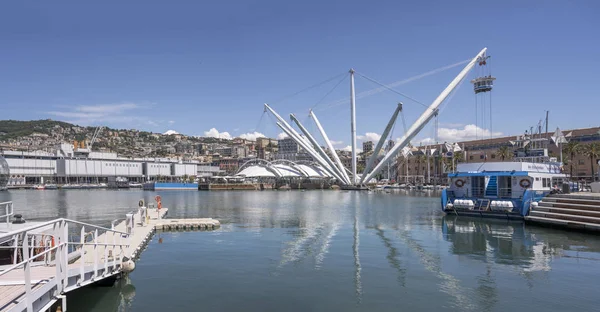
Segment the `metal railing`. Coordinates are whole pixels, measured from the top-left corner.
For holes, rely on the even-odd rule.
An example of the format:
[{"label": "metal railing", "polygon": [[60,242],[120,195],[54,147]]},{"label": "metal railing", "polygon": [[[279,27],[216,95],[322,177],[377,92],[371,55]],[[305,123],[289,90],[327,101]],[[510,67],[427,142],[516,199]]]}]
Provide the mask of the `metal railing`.
[{"label": "metal railing", "polygon": [[[4,210],[4,215],[0,215],[0,219],[5,219],[7,226],[10,224],[10,218],[14,215],[13,204],[10,200],[9,202],[4,202],[0,203],[0,211]],[[4,209],[1,208],[4,207]]]},{"label": "metal railing", "polygon": [[[11,272],[22,271],[22,275],[17,274],[25,286],[25,298],[18,303],[22,310],[34,311],[34,302],[38,311],[38,305],[44,306],[51,303],[43,303],[36,299],[44,295],[41,290],[36,289],[36,296],[32,284],[40,282],[32,279],[32,270],[42,265],[48,267],[56,267],[55,273],[50,276],[43,275],[46,291],[57,290],[51,297],[54,301],[65,292],[94,282],[118,272],[121,266],[121,262],[130,245],[130,235],[127,233],[77,221],[61,218],[0,235],[0,241],[4,241],[10,244],[10,248],[14,248],[13,265],[0,271],[0,279]],[[79,236],[69,235],[78,232]],[[36,274],[36,278],[40,279],[40,274]]]}]

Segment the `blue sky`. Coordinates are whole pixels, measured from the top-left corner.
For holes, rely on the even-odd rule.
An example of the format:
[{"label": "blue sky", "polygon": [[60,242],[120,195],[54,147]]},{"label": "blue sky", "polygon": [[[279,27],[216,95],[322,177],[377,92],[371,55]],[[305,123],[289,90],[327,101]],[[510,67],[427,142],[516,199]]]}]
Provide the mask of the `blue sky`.
[{"label": "blue sky", "polygon": [[[119,128],[136,128],[158,132],[170,129],[189,135],[201,135],[213,128],[233,136],[257,132],[274,137],[281,133],[268,115],[261,119],[264,102],[270,103],[282,116],[295,112],[311,131],[315,129],[305,117],[312,106],[331,137],[341,147],[349,144],[349,106],[342,101],[350,94],[348,77],[321,101],[351,67],[361,74],[387,84],[409,78],[473,57],[484,46],[491,57],[491,73],[498,78],[492,97],[494,132],[514,135],[535,124],[550,109],[550,128],[599,127],[597,89],[600,60],[599,19],[600,3],[596,1],[392,1],[171,1],[37,2],[5,1],[0,6],[0,119],[57,119],[88,125],[104,124]],[[357,131],[362,139],[368,133],[381,133],[397,102],[405,102],[405,117],[408,125],[423,112],[424,106],[390,92],[384,92],[357,99]],[[442,111],[439,121],[443,139],[471,138],[475,120],[475,97],[467,80]],[[428,105],[460,70],[459,66],[440,73],[399,85],[395,89]],[[379,86],[357,75],[356,93],[372,90]],[[295,96],[290,95],[331,77],[335,79]],[[433,137],[433,128],[429,125],[418,138]],[[393,137],[401,136],[403,127],[398,121]]]}]

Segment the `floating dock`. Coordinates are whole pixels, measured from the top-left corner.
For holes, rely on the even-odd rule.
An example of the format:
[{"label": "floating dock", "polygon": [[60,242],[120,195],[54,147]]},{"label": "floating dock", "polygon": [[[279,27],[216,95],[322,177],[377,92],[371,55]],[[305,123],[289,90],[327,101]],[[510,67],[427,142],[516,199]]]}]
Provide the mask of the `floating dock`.
[{"label": "floating dock", "polygon": [[132,272],[136,266],[134,260],[139,258],[140,254],[151,239],[156,230],[212,230],[220,227],[219,221],[211,218],[193,219],[164,219],[169,208],[156,209],[143,207],[136,212],[129,213],[124,221],[113,221],[111,229],[67,219],[58,219],[25,227],[21,226],[10,232],[0,234],[0,239],[6,242],[5,246],[15,249],[12,264],[0,266],[0,311],[47,311],[59,302],[63,311],[67,311],[66,296],[70,291],[95,283],[104,282],[114,282],[121,274]]}]

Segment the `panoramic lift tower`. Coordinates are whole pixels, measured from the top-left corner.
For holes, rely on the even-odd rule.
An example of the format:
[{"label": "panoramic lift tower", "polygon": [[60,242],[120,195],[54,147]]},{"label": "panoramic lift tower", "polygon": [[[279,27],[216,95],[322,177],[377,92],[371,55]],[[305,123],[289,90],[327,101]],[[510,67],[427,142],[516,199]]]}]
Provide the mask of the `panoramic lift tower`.
[{"label": "panoramic lift tower", "polygon": [[[480,58],[477,62],[478,66],[475,71],[475,78],[470,82],[473,84],[476,102],[475,104],[476,126],[483,130],[481,134],[477,133],[476,134],[477,139],[485,139],[493,137],[492,110],[492,97],[491,92],[493,88],[496,78],[491,75],[491,67],[488,65],[490,57],[486,55]],[[490,133],[485,133],[487,129]]]}]

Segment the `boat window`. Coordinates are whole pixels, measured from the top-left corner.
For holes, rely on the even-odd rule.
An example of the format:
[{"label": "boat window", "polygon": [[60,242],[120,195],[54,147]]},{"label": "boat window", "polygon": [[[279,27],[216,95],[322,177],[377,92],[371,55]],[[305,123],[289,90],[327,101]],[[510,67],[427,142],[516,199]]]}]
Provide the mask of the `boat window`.
[{"label": "boat window", "polygon": [[538,181],[541,179],[538,177],[536,177],[535,180]]}]

